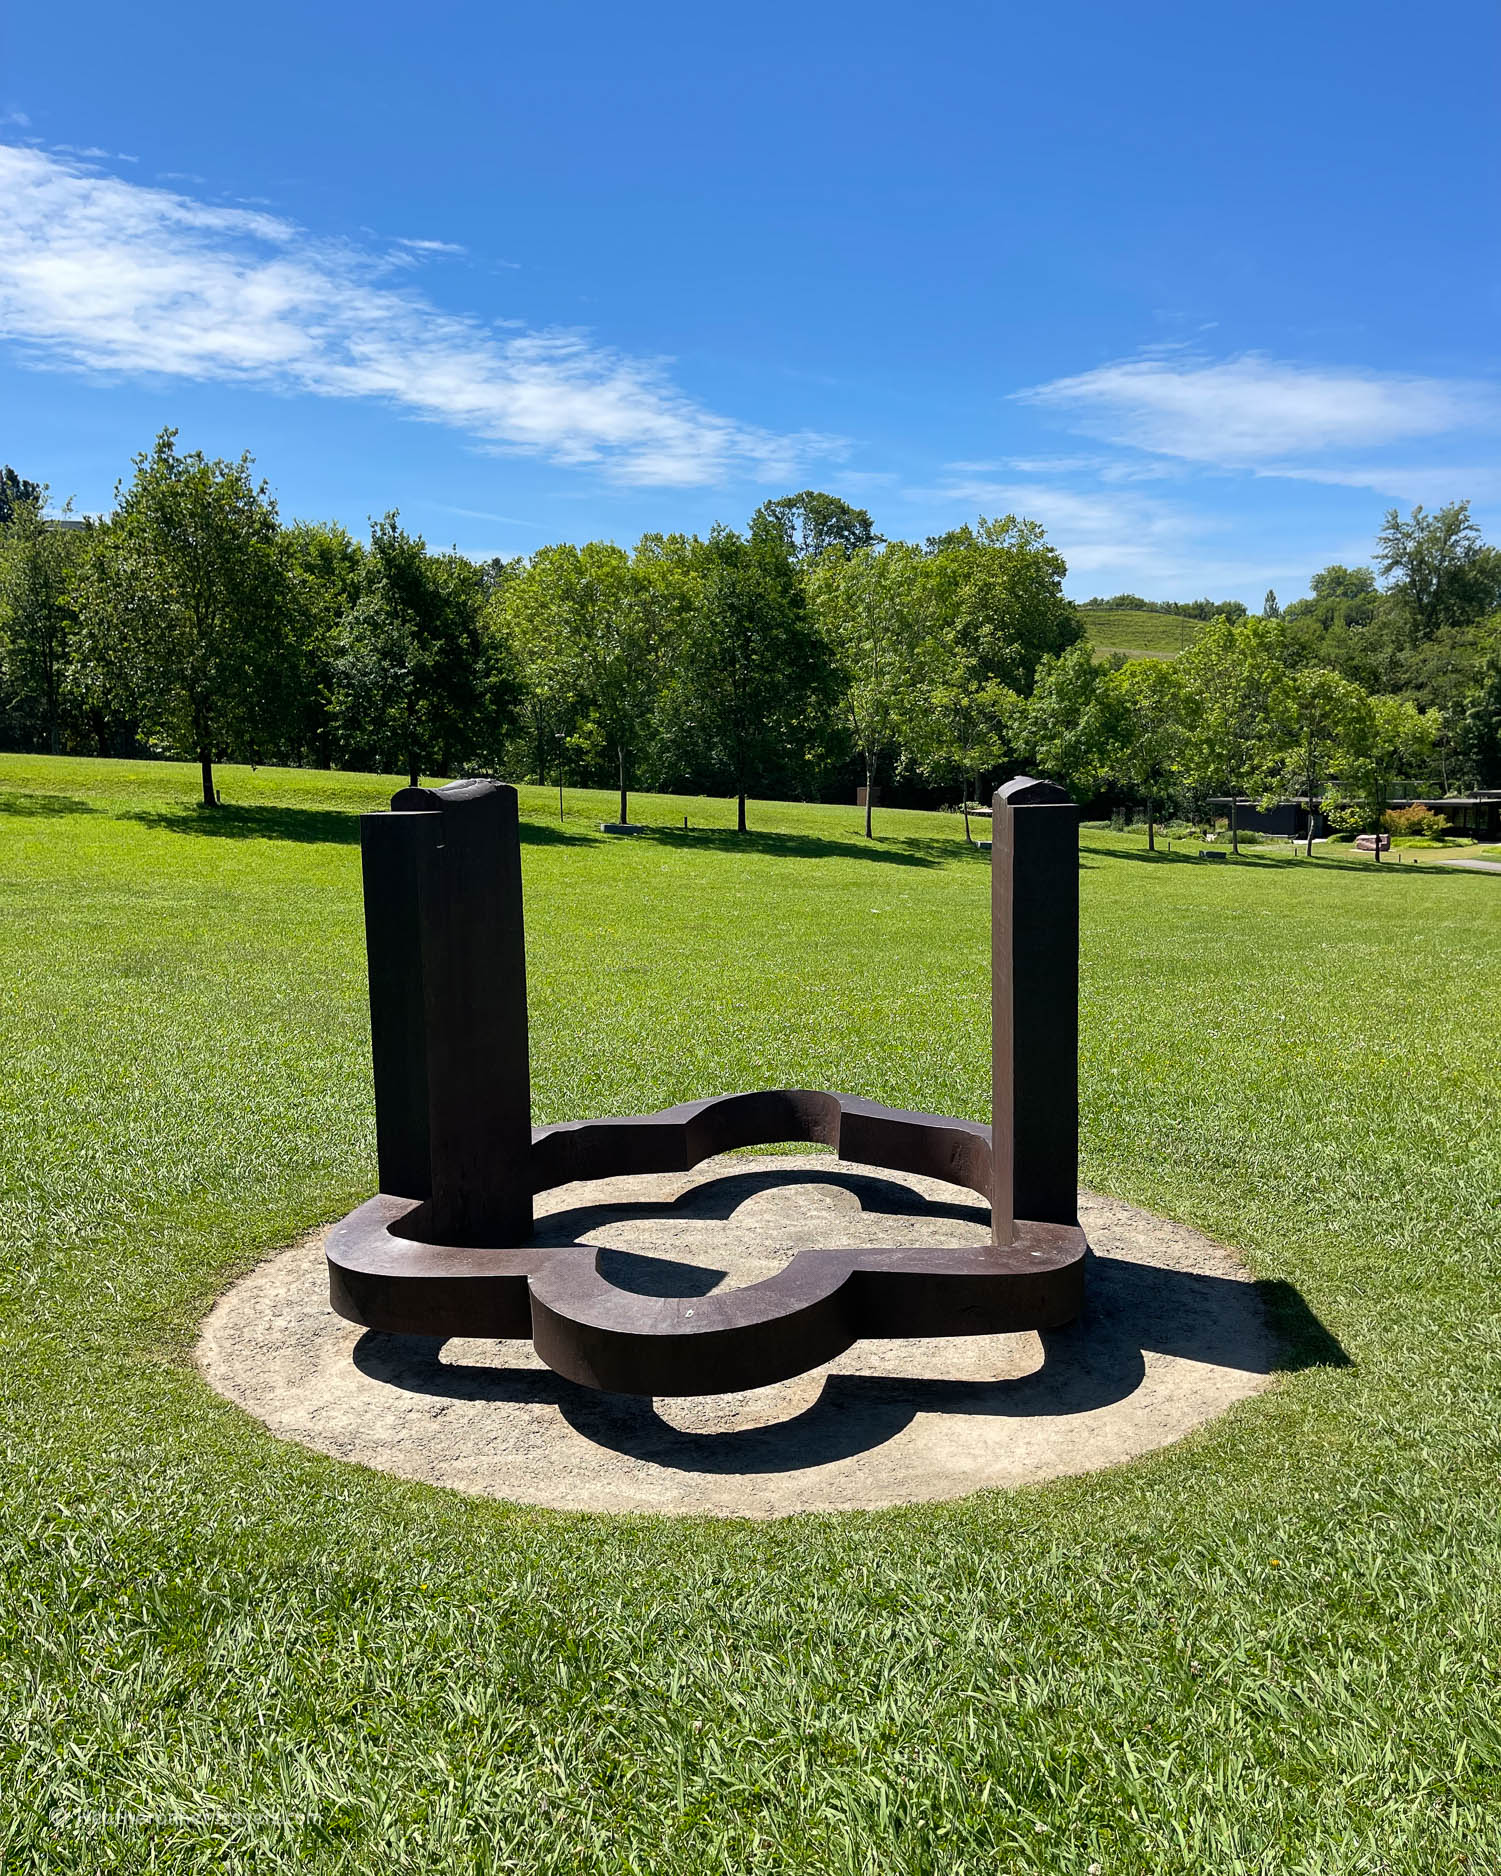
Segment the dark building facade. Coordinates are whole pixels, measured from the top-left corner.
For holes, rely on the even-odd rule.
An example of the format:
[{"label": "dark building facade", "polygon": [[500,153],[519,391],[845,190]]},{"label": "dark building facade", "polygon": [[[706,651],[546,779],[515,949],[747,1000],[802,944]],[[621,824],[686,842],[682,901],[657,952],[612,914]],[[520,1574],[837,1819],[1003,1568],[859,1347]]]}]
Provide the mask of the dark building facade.
[{"label": "dark building facade", "polygon": [[[1501,791],[1484,791],[1465,796],[1395,798],[1387,805],[1394,810],[1419,805],[1446,818],[1452,831],[1479,840],[1501,840]],[[1291,839],[1306,839],[1311,812],[1314,838],[1323,838],[1328,831],[1321,809],[1304,798],[1285,798],[1264,809],[1255,798],[1241,797],[1234,799],[1235,818],[1240,829],[1267,833]],[[1209,805],[1216,816],[1230,817],[1232,797],[1211,798]]]}]

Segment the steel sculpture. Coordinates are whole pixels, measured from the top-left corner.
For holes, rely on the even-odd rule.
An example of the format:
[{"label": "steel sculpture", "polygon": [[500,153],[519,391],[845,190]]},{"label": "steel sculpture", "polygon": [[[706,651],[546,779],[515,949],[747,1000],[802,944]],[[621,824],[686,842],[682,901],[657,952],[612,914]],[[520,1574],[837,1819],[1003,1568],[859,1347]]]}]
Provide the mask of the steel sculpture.
[{"label": "steel sculpture", "polygon": [[[527,1338],[554,1371],[588,1387],[652,1397],[730,1392],[782,1381],[831,1359],[861,1338],[983,1334],[1060,1327],[1082,1307],[1086,1243],[1077,1221],[1078,812],[1064,790],[1020,776],[995,793],[992,858],[993,1127],[811,1090],[775,1090],[717,1096],[642,1115],[531,1127],[520,850],[516,790],[488,780],[398,791],[388,812],[361,817],[380,1193],[335,1225],[327,1244],[331,1302],[338,1314],[369,1329],[444,1337]],[[772,1279],[723,1293],[677,1299],[624,1292],[600,1273],[594,1245],[530,1246],[533,1194],[569,1183],[636,1173],[680,1172],[731,1148],[795,1140],[828,1144],[845,1160],[952,1181],[990,1201],[993,1242],[969,1249],[804,1250]]]}]

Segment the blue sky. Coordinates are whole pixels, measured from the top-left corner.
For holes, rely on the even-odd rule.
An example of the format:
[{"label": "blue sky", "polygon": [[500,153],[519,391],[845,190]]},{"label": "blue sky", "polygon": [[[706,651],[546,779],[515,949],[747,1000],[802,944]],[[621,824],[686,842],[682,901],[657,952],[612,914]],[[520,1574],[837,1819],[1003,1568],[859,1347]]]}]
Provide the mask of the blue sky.
[{"label": "blue sky", "polygon": [[982,512],[1035,515],[1067,556],[1073,595],[1291,597],[1329,560],[1364,560],[1386,507],[1469,497],[1491,536],[1501,535],[1501,284],[1497,261],[1497,11],[1463,0],[1436,16],[1385,4],[786,6],[286,6],[11,9],[0,27],[0,456],[92,512],[163,423],[212,455],[252,451],[288,516],[335,517],[357,531],[390,506],[431,541],[478,555],[526,553],[551,540],[742,522],[760,499],[812,484],[868,505],[885,534],[916,539]]}]

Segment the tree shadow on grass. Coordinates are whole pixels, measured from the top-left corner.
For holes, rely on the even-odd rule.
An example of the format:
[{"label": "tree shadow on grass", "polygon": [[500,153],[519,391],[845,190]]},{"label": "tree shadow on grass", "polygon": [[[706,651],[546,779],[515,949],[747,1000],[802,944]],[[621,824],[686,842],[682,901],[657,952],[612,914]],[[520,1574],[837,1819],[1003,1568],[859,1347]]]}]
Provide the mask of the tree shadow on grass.
[{"label": "tree shadow on grass", "polygon": [[0,794],[0,814],[32,818],[50,818],[92,813],[96,810],[89,802],[75,797],[42,793],[24,793],[9,792]]},{"label": "tree shadow on grass", "polygon": [[559,845],[592,846],[602,843],[604,836],[583,831],[571,831],[554,823],[530,821],[523,819],[519,821],[519,838],[522,845],[553,846]]},{"label": "tree shadow on grass", "polygon": [[615,836],[686,850],[792,858],[843,858],[927,869],[966,856],[963,844],[921,838],[888,843],[880,840],[854,842],[811,835],[747,831],[744,835],[732,829],[710,828],[684,829],[643,824],[632,836]]},{"label": "tree shadow on grass", "polygon": [[[1268,852],[1263,849],[1251,849],[1238,857],[1227,847],[1215,850],[1217,857],[1232,866],[1251,866],[1279,871],[1307,868],[1311,870],[1374,871],[1377,865],[1368,855],[1317,853],[1311,863],[1305,856]],[[1151,852],[1082,845],[1080,850],[1099,857],[1155,866],[1182,865],[1216,871],[1220,870],[1216,862],[1206,862],[1195,849]],[[1404,878],[1429,871],[1427,867],[1405,864],[1386,859],[1379,863],[1382,873],[1400,874]]]},{"label": "tree shadow on grass", "polygon": [[[312,844],[359,845],[361,810],[322,809],[254,804],[224,804],[212,809],[192,803],[173,808],[129,810],[120,817],[161,831],[223,839],[267,839]],[[598,845],[604,837],[582,831],[571,831],[545,822],[519,821],[519,837],[522,845]],[[0,812],[8,798],[0,795]],[[87,804],[79,802],[78,809],[88,811]],[[46,797],[14,798],[42,800]],[[362,812],[382,811],[376,807]]]},{"label": "tree shadow on grass", "polygon": [[227,804],[212,809],[194,803],[177,808],[128,811],[120,817],[157,830],[188,835],[237,840],[264,839],[298,843],[358,845],[360,813],[344,810]]}]

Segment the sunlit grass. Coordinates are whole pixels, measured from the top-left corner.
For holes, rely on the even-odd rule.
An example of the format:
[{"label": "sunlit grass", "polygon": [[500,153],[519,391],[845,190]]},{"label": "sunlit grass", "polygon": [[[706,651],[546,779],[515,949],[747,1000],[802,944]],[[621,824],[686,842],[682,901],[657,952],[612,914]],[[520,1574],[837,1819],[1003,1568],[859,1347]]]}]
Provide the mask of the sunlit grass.
[{"label": "sunlit grass", "polygon": [[[1045,1872],[1429,1872],[1501,1866],[1497,1684],[1501,1186],[1501,889],[1483,874],[1261,847],[1220,866],[1092,829],[1083,838],[1084,1177],[1236,1242],[1263,1276],[1293,1284],[1353,1365],[1305,1367],[1181,1446],[1119,1471],[950,1506],[750,1525],[561,1516],[466,1499],[362,1471],[279,1442],[205,1389],[186,1360],[199,1315],[236,1271],[372,1189],[373,1143],[355,817],[390,794],[382,778],[226,769],[227,814],[204,816],[191,768],[0,757],[0,1048],[5,1059],[0,1514],[0,1849],[6,1869]],[[952,816],[880,813],[869,845],[857,810],[752,803],[752,839],[736,840],[731,803],[632,798],[646,835],[601,836],[613,797],[523,790],[536,1116],[632,1111],[731,1087],[819,1084],[923,1109],[988,1116],[987,867]]]}]

